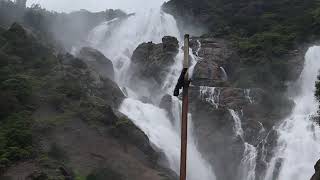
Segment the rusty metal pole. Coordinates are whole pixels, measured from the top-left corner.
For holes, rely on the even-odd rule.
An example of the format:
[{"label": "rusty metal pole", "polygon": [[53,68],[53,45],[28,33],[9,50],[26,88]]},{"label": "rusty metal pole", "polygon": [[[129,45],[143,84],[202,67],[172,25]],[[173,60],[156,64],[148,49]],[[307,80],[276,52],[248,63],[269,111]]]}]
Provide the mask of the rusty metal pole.
[{"label": "rusty metal pole", "polygon": [[189,80],[188,70],[189,66],[189,35],[185,35],[184,40],[184,58],[183,67],[185,72],[183,88],[183,95],[182,110],[181,129],[181,151],[180,170],[180,180],[186,180],[187,168],[187,144],[188,124],[188,106],[189,100],[188,96]]}]

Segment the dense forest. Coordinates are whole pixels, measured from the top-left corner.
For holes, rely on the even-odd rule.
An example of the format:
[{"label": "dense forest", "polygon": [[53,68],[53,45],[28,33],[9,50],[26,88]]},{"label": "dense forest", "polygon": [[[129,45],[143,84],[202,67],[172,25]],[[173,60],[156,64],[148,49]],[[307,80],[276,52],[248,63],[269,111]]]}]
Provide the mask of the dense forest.
[{"label": "dense forest", "polygon": [[[239,52],[244,66],[253,67],[251,72],[238,72],[245,77],[245,82],[244,86],[253,86],[266,84],[273,89],[283,89],[283,82],[292,78],[289,63],[285,60],[288,55],[296,53],[303,43],[307,44],[314,41],[319,38],[319,19],[320,11],[319,0],[309,0],[305,1],[297,0],[290,1],[284,0],[277,0],[273,1],[267,0],[243,0],[239,1],[229,0],[214,0],[216,1],[204,0],[195,1],[189,0],[172,0],[164,4],[164,9],[176,16],[177,19],[182,19],[183,24],[197,24],[207,29],[207,36],[220,37],[230,39]],[[248,74],[258,74],[254,79]]]}]

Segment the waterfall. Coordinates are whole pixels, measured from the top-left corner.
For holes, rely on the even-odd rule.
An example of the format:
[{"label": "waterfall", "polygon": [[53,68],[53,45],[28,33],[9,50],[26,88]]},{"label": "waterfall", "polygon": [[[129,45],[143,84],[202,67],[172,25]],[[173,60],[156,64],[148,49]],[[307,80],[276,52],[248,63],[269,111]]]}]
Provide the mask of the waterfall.
[{"label": "waterfall", "polygon": [[221,90],[217,88],[214,87],[200,86],[200,93],[201,99],[215,106],[216,110],[219,106],[220,100],[220,96]]},{"label": "waterfall", "polygon": [[[276,152],[269,165],[266,175],[265,180],[271,180],[275,179],[284,180],[305,180],[310,179],[314,171],[313,167],[314,165],[320,157],[320,127],[312,120],[312,116],[317,114],[318,105],[319,105],[315,97],[314,98],[315,84],[320,68],[320,47],[311,47],[306,54],[305,59],[305,63],[303,71],[297,83],[301,86],[300,94],[293,98],[295,105],[291,115],[284,120],[278,128],[277,131],[279,135],[277,149],[276,147]],[[281,167],[279,170],[278,168],[280,162]],[[277,175],[280,177],[273,177]]]},{"label": "waterfall", "polygon": [[228,81],[228,77],[227,73],[223,67],[220,67],[220,69],[222,73],[222,80],[224,81]]},{"label": "waterfall", "polygon": [[250,104],[254,103],[254,102],[251,96],[250,97],[251,91],[250,89],[245,89],[244,92],[245,97],[250,103]]},{"label": "waterfall", "polygon": [[[160,43],[163,36],[169,35],[176,37],[181,41],[181,37],[175,20],[171,15],[164,13],[159,7],[151,10],[147,10],[126,18],[118,19],[103,23],[98,26],[89,34],[88,43],[95,48],[99,49],[103,53],[112,60],[115,67],[116,78],[115,79],[119,86],[126,86],[130,76],[130,66],[132,53],[139,44],[143,42],[149,42]],[[152,144],[162,151],[166,156],[172,170],[179,174],[180,150],[180,109],[181,103],[176,97],[172,97],[173,101],[172,108],[175,123],[171,123],[166,111],[152,104],[144,103],[135,98],[144,95],[139,92],[134,92],[127,87],[121,89],[126,89],[128,97],[122,104],[119,110],[130,118],[134,123],[138,127],[148,136]],[[202,156],[198,150],[193,136],[191,116],[189,116],[189,123],[188,156],[188,169],[187,180],[215,180],[215,176],[210,165]],[[172,94],[175,85],[182,69],[182,63],[183,53],[180,49],[175,62],[170,69],[170,72],[163,83],[162,94],[153,94],[153,96],[161,97],[166,94]],[[192,68],[196,64],[193,57],[191,63]]]},{"label": "waterfall", "polygon": [[250,144],[245,142],[245,149],[243,154],[243,158],[241,161],[241,168],[242,166],[241,174],[242,180],[255,180],[256,176],[256,170],[258,151],[257,153],[257,148]]},{"label": "waterfall", "polygon": [[201,42],[200,41],[200,40],[195,41],[197,42],[198,46],[198,47],[195,53],[197,57],[198,56],[199,58],[199,51],[201,50],[202,46]]},{"label": "waterfall", "polygon": [[255,180],[256,176],[256,171],[257,159],[258,153],[257,148],[250,144],[244,141],[244,132],[242,128],[242,124],[241,119],[239,115],[235,110],[229,109],[229,111],[231,115],[233,118],[235,124],[234,125],[234,131],[237,137],[240,137],[244,143],[244,149],[243,158],[242,158],[239,171],[240,175],[240,180]]},{"label": "waterfall", "polygon": [[244,133],[242,127],[242,123],[238,113],[235,110],[229,109],[229,111],[232,117],[233,117],[234,123],[234,131],[236,135],[237,136],[241,137],[243,140],[243,135]]}]

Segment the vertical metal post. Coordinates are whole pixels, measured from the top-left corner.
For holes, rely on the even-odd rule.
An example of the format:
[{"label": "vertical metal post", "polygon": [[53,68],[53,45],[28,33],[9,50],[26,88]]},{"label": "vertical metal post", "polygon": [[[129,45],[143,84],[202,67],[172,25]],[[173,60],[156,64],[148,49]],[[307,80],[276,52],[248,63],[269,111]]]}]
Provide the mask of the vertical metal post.
[{"label": "vertical metal post", "polygon": [[[188,123],[188,103],[189,99],[188,98],[189,78],[188,72],[186,72],[184,79],[183,90],[183,94],[182,111],[181,130],[181,149],[180,176],[180,180],[186,180],[187,158],[187,143]],[[189,67],[189,35],[185,35],[184,40],[184,58],[183,67],[186,71]]]}]

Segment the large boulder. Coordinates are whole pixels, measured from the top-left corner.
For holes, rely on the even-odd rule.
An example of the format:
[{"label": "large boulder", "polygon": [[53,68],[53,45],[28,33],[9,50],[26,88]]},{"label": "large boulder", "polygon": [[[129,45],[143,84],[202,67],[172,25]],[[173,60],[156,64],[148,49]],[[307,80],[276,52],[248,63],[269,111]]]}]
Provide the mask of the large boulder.
[{"label": "large boulder", "polygon": [[194,70],[193,77],[193,84],[198,85],[202,85],[220,87],[230,86],[228,81],[232,76],[233,71],[237,64],[239,60],[237,54],[231,47],[230,43],[222,39],[218,39],[210,37],[206,37],[202,38],[193,37],[191,40],[190,45],[194,54],[200,59],[197,63]]},{"label": "large boulder", "polygon": [[143,86],[138,84],[140,82],[147,82],[149,88],[154,89],[159,89],[159,88],[166,77],[170,70],[170,66],[175,62],[175,57],[179,51],[179,47],[178,40],[173,37],[166,36],[162,38],[162,43],[156,44],[151,42],[145,43],[140,44],[133,53],[132,58],[131,57],[132,63],[133,75],[131,79],[131,84],[133,87],[138,86]]},{"label": "large boulder", "polygon": [[52,86],[58,86],[58,89],[61,89],[68,97],[72,97],[72,99],[80,99],[83,97],[92,96],[101,98],[107,104],[112,107],[117,109],[125,97],[123,93],[117,84],[113,81],[107,77],[100,76],[97,79],[97,74],[99,74],[96,69],[89,67],[93,64],[87,63],[83,59],[76,58],[69,54],[64,54],[58,56],[63,68],[58,77],[57,78],[57,82]]},{"label": "large boulder", "polygon": [[320,180],[320,160],[319,160],[314,167],[315,171],[315,173],[312,177],[311,180]]},{"label": "large boulder", "polygon": [[97,73],[100,77],[107,78],[114,80],[114,69],[112,61],[105,57],[102,53],[95,49],[89,47],[85,47],[81,49],[78,55],[78,57],[84,61],[89,67],[93,72]]},{"label": "large boulder", "polygon": [[173,99],[172,99],[173,97],[171,95],[167,94],[163,96],[159,105],[159,107],[165,110],[166,110],[167,114],[167,115],[173,124],[174,124],[175,119],[174,118],[173,109],[172,111],[173,105]]}]

